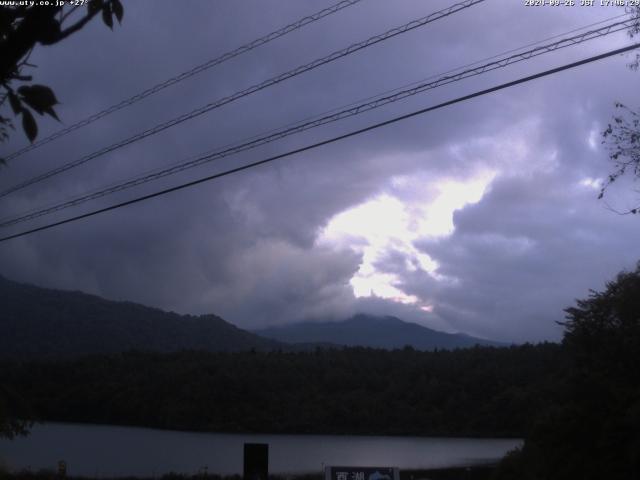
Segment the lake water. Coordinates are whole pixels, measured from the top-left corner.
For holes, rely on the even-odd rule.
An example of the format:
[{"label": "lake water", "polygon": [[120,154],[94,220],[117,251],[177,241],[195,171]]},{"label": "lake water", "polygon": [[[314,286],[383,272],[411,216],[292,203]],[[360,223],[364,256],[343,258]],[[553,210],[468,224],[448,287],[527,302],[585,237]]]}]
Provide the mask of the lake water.
[{"label": "lake water", "polygon": [[309,435],[227,434],[180,432],[128,427],[51,423],[35,425],[28,437],[0,441],[0,462],[13,470],[26,469],[37,470],[42,468],[55,469],[59,460],[67,461],[69,474],[103,477],[112,476],[154,476],[170,472],[194,474],[207,467],[209,473],[230,474],[242,474],[243,443],[269,443],[270,473],[283,473],[322,472],[324,465],[393,466],[403,469],[415,469],[467,465],[495,461],[522,442],[516,439],[481,439],[459,438]]}]

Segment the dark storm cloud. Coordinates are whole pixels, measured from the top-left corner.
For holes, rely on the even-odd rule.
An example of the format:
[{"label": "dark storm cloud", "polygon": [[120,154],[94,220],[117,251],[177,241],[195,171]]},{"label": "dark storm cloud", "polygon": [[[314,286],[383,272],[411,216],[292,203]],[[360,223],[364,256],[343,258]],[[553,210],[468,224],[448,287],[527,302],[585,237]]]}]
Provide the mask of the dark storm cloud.
[{"label": "dark storm cloud", "polygon": [[[586,297],[590,288],[600,288],[620,270],[632,266],[639,254],[631,244],[637,237],[637,226],[623,218],[591,206],[595,202],[592,190],[552,175],[539,175],[531,179],[505,179],[496,181],[482,202],[455,213],[456,230],[452,236],[440,241],[423,242],[420,247],[440,263],[439,273],[458,281],[443,285],[436,292],[436,311],[459,330],[474,331],[490,336],[524,340],[528,338],[545,338],[553,331],[554,322],[563,320],[562,309],[572,305],[574,299]],[[418,293],[423,284],[416,278],[414,287],[407,290]]]},{"label": "dark storm cloud", "polygon": [[[436,112],[265,167],[93,219],[0,245],[1,270],[5,276],[48,286],[77,289],[185,312],[215,312],[244,327],[309,318],[337,318],[358,311],[395,315],[437,327],[505,339],[556,338],[560,309],[640,256],[633,220],[612,215],[594,200],[596,191],[577,184],[586,177],[599,178],[607,173],[606,152],[588,146],[590,132],[599,131],[610,116],[613,100],[634,101],[636,76],[618,59]],[[0,202],[0,213],[19,212],[206,151],[428,76],[619,13],[595,9],[526,9],[519,2],[493,1],[285,82],[107,156]],[[53,87],[61,101],[58,114],[69,123],[322,7],[315,1],[284,1],[271,2],[188,2],[130,2],[123,25],[112,32],[96,21],[61,45],[37,50],[31,60],[39,66],[36,79]],[[2,171],[1,186],[9,185],[333,51],[451,4],[445,1],[367,1],[187,81],[19,159]],[[378,260],[377,269],[398,275],[398,286],[434,307],[433,313],[378,298],[354,298],[349,282],[362,261],[361,253],[316,242],[332,216],[385,192],[407,203],[435,198],[440,179],[469,180],[484,169],[497,175],[483,200],[456,213],[453,235],[416,243],[441,265],[437,273],[452,281],[439,281],[423,271],[407,269],[407,254],[397,250]],[[293,148],[592,53],[594,46],[576,51],[561,51],[551,58],[449,86],[366,115],[328,126],[143,188],[140,193]],[[395,188],[389,179],[400,176],[424,179],[424,187]],[[104,205],[133,195],[128,192],[92,205]],[[59,126],[42,120],[42,136]],[[21,145],[21,135],[16,132],[7,152]],[[613,40],[598,43],[600,51],[614,46]]]}]

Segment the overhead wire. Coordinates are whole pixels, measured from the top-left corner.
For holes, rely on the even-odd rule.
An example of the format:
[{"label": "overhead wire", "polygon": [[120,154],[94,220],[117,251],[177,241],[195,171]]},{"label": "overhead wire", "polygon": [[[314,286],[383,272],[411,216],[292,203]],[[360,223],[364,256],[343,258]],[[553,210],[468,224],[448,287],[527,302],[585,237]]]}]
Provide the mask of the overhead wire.
[{"label": "overhead wire", "polygon": [[57,131],[48,136],[43,138],[12,153],[3,159],[9,161],[38,148],[109,115],[134,104],[169,87],[174,85],[234,58],[255,49],[281,37],[362,1],[363,0],[343,0],[339,2],[310,15],[304,17],[292,23],[230,51],[181,73],[156,84],[151,87],[128,98],[110,106],[75,123]]},{"label": "overhead wire", "polygon": [[164,195],[246,170],[323,146],[330,144],[417,116],[439,109],[466,101],[498,91],[574,68],[633,50],[640,47],[640,42],[631,45],[610,51],[524,77],[447,101],[406,114],[334,137],[283,153],[185,183],[89,212],[44,225],[0,238],[0,242],[3,242],[87,218]]},{"label": "overhead wire", "polygon": [[[308,117],[274,128],[222,145],[217,149],[224,149],[259,138],[286,128],[328,115],[355,105],[412,87],[433,79],[459,71],[508,54],[521,51],[527,48],[574,33],[624,17],[634,18],[625,13],[595,22],[514,48],[459,66],[437,74],[433,74],[420,80],[405,84],[401,86],[359,99]],[[128,178],[115,181],[79,195],[68,196],[61,203],[66,203],[110,188],[138,177],[130,176]],[[161,171],[170,166],[174,166],[189,162],[204,154],[202,153],[169,164],[163,167],[157,167],[138,173],[138,176],[144,176]],[[26,215],[45,208],[41,206],[24,211],[21,215]],[[13,217],[0,218],[0,224],[13,218]],[[216,150],[208,150],[208,155]]]},{"label": "overhead wire", "polygon": [[300,66],[233,94],[222,98],[134,135],[73,161],[67,163],[17,184],[0,192],[0,198],[79,166],[113,151],[163,131],[215,109],[299,75],[394,37],[408,32],[459,12],[487,0],[465,0],[428,15],[359,42],[308,63]]},{"label": "overhead wire", "polygon": [[323,116],[282,129],[261,137],[254,138],[248,142],[215,151],[210,151],[167,167],[149,172],[124,182],[116,183],[103,188],[48,207],[42,207],[9,219],[0,220],[0,228],[4,228],[69,208],[121,191],[141,185],[207,163],[249,150],[298,133],[363,113],[435,88],[479,75],[545,54],[624,30],[628,28],[630,19],[614,23],[548,44],[542,45],[535,48],[452,74],[441,76],[434,81],[414,85],[410,88],[363,103]]}]

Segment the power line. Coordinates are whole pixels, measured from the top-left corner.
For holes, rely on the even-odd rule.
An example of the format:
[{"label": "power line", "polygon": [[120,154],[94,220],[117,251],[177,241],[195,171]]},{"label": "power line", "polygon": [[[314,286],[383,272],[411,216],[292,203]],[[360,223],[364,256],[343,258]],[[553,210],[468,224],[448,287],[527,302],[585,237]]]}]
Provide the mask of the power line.
[{"label": "power line", "polygon": [[473,6],[487,0],[466,0],[421,18],[392,29],[361,42],[356,43],[323,57],[233,94],[181,115],[109,146],[20,183],[0,193],[0,198],[12,193],[81,165],[101,156],[155,134],[239,99],[336,60],[368,47],[423,26]]},{"label": "power line", "polygon": [[524,52],[512,56],[452,75],[444,76],[433,82],[418,85],[412,88],[350,108],[303,123],[297,124],[293,127],[278,131],[270,135],[259,137],[249,142],[219,151],[206,153],[189,160],[164,169],[158,169],[123,183],[116,183],[100,190],[85,194],[52,206],[33,210],[18,217],[0,221],[0,227],[6,227],[71,207],[120,191],[171,175],[193,167],[260,146],[303,131],[359,114],[431,89],[500,68],[550,52],[623,30],[629,27],[628,22],[619,22],[612,24]]},{"label": "power line", "polygon": [[102,189],[51,206],[33,210],[17,217],[0,221],[0,228],[8,227],[65,209],[174,174],[216,160],[261,146],[286,137],[295,134],[369,111],[380,107],[438,87],[482,74],[564,48],[608,35],[628,28],[630,20],[614,23],[523,52],[450,75],[445,75],[432,82],[419,84],[407,89],[321,117],[301,123],[226,149],[206,153],[181,163],[145,174],[121,183],[117,183]]},{"label": "power line", "polygon": [[288,25],[221,55],[180,74],[163,81],[143,91],[86,118],[56,132],[7,156],[4,161],[9,161],[42,146],[113,113],[131,105],[145,98],[227,61],[261,46],[343,9],[358,3],[363,0],[343,0],[333,5],[308,16],[302,18]]},{"label": "power line", "polygon": [[[515,52],[520,52],[526,48],[533,47],[558,38],[625,17],[629,17],[629,21],[634,19],[625,13],[595,22],[518,47],[510,49],[440,73],[431,75],[425,78],[373,95],[368,96],[349,103],[291,123],[243,138],[237,141],[223,145],[218,149],[224,149],[254,140],[275,132],[310,121],[353,106],[419,85],[429,80],[448,75]],[[61,203],[72,202],[120,185],[124,182],[135,179],[137,177],[129,177],[128,179],[115,181],[107,185],[79,195],[68,197]],[[187,159],[172,163],[165,167],[158,167],[141,172],[140,177],[160,172],[170,166],[175,166],[191,162],[204,154],[194,155]],[[20,215],[25,216],[48,207],[33,207]],[[15,218],[10,216],[0,219],[0,228],[5,222]],[[207,154],[214,153],[211,149]]]},{"label": "power line", "polygon": [[640,42],[631,45],[538,73],[505,83],[432,106],[422,109],[381,122],[335,137],[241,166],[149,194],[83,214],[0,238],[0,242],[3,242],[90,217],[180,190],[269,163],[345,139],[435,110],[466,101],[501,90],[547,76],[633,50],[640,47]]}]

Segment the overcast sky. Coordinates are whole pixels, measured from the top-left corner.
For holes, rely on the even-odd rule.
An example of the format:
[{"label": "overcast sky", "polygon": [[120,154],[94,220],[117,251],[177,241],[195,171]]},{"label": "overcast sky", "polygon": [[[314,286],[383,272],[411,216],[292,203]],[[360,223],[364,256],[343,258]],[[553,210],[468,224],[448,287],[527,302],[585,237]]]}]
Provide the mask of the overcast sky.
[{"label": "overcast sky", "polygon": [[[254,169],[96,217],[0,244],[0,273],[11,279],[49,287],[80,290],[117,300],[128,300],[183,313],[214,313],[245,329],[305,320],[341,319],[357,312],[393,315],[434,328],[508,341],[559,340],[564,309],[640,259],[640,220],[614,213],[607,205],[623,211],[639,198],[631,183],[623,182],[598,201],[598,183],[613,168],[600,138],[619,100],[637,108],[640,73],[627,69],[630,56],[618,56],[436,111]],[[89,191],[467,64],[624,13],[624,9],[609,7],[526,7],[523,0],[490,0],[269,88],[0,200],[2,218]],[[112,32],[98,19],[66,41],[52,47],[38,47],[31,58],[36,82],[52,86],[60,100],[57,112],[66,125],[333,3],[325,0],[125,1],[125,19]],[[18,159],[0,172],[1,189],[181,114],[364,39],[452,4],[453,0],[363,0],[357,4],[183,82]],[[298,135],[163,180],[1,232],[12,233],[312,143],[503,82],[629,44],[629,37],[622,32],[425,93],[380,109]],[[18,130],[0,149],[5,155],[28,143]],[[54,120],[39,119],[41,137],[60,128]]]}]

